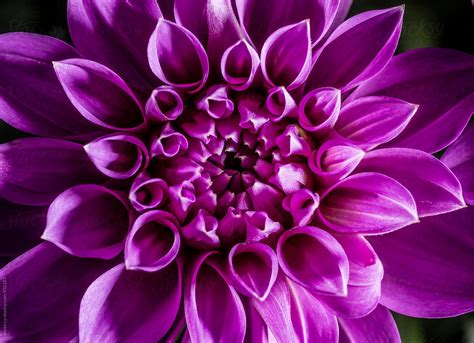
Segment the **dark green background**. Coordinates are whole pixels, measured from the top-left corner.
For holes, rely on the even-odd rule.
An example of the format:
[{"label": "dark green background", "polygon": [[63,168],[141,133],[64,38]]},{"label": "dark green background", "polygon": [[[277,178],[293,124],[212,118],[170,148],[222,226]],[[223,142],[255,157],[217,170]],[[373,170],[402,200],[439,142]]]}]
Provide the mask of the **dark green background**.
[{"label": "dark green background", "polygon": [[[350,14],[358,13],[367,10],[395,6],[402,4],[406,5],[403,31],[399,47],[399,52],[421,47],[441,47],[455,49],[474,54],[474,10],[470,0],[408,0],[404,2],[399,0],[356,0]],[[0,33],[16,31],[22,31],[38,33],[54,36],[70,42],[66,21],[66,0],[1,0],[0,7]],[[455,318],[432,320],[407,318],[403,316],[395,315],[404,342],[429,343],[474,342],[474,315],[468,315]],[[0,142],[4,142],[20,136],[18,132],[8,127],[4,123],[0,123]]]}]

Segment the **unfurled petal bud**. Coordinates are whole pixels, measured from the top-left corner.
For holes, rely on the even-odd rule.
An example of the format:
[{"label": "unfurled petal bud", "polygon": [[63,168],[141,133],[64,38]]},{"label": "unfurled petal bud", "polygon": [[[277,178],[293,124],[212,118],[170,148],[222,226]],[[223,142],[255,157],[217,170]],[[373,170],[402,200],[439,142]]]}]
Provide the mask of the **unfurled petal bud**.
[{"label": "unfurled petal bud", "polygon": [[319,205],[319,195],[307,189],[301,189],[285,197],[283,204],[283,208],[288,211],[291,215],[293,219],[293,226],[301,226],[309,224],[313,218],[315,212]]},{"label": "unfurled petal bud", "polygon": [[192,183],[188,181],[184,181],[183,183],[179,184],[169,187],[169,208],[172,213],[177,217],[180,222],[184,221],[188,213],[190,207],[196,200],[195,191],[194,187]]},{"label": "unfurled petal bud", "polygon": [[346,295],[349,276],[349,262],[343,248],[333,236],[327,232],[315,227],[307,226],[286,231],[279,239],[277,247],[277,252],[280,265],[285,274],[297,283],[314,292],[331,295]]},{"label": "unfurled petal bud", "polygon": [[41,238],[51,242],[72,255],[85,258],[95,258],[110,259],[116,256],[122,251],[131,220],[125,201],[114,192],[102,186],[96,185],[80,185],[71,188],[59,195],[51,204],[48,211],[46,228]]},{"label": "unfurled petal bud", "polygon": [[265,184],[257,180],[246,192],[251,200],[252,208],[258,211],[262,211],[267,213],[272,219],[277,221],[280,219],[282,219],[281,206],[284,196],[279,190],[268,184]]},{"label": "unfurled petal bud", "polygon": [[127,238],[125,249],[125,263],[127,269],[155,272],[168,266],[176,257],[178,253],[180,245],[180,238],[177,220],[171,213],[163,211],[157,210],[148,212],[137,218]]},{"label": "unfurled petal bud", "polygon": [[293,155],[309,156],[311,152],[311,147],[307,139],[301,135],[300,130],[296,125],[289,125],[281,135],[276,138],[276,143],[280,150],[282,156],[286,157],[295,156]]},{"label": "unfurled petal bud", "polygon": [[151,145],[150,149],[151,157],[161,157],[170,158],[181,155],[187,151],[188,147],[188,140],[182,133],[176,132],[168,122],[162,129],[159,135],[152,137]]},{"label": "unfurled petal bud", "polygon": [[221,220],[219,220],[217,231],[217,233],[220,239],[224,244],[228,244],[237,241],[241,241],[245,238],[246,230],[246,225],[244,217],[243,212],[232,207],[228,207],[227,212]]},{"label": "unfurled petal bud", "polygon": [[403,131],[417,111],[418,106],[398,99],[380,96],[371,96],[357,99],[343,106],[338,120],[335,126],[335,130],[343,137],[360,146],[366,149],[371,149],[380,144],[388,142],[397,136]]},{"label": "unfurled petal bud", "polygon": [[320,88],[311,91],[304,97],[300,103],[298,111],[299,111],[299,124],[306,130],[312,132],[323,132],[333,127],[338,119],[341,106],[341,93],[338,89],[332,88]]},{"label": "unfurled petal bud", "polygon": [[266,107],[268,111],[271,115],[270,117],[272,121],[278,121],[284,118],[293,114],[297,108],[297,104],[293,98],[284,87],[276,87],[269,90],[266,101]]},{"label": "unfurled petal bud", "polygon": [[304,83],[310,72],[311,66],[312,53],[309,20],[305,20],[296,24],[283,27],[279,29],[270,35],[263,46],[261,56],[263,74],[267,82],[272,86],[285,86],[288,90],[292,90]]},{"label": "unfurled petal bud", "polygon": [[320,182],[324,184],[330,184],[345,178],[353,172],[365,155],[365,151],[358,147],[339,140],[330,140],[325,143],[317,150],[313,152],[308,161],[309,166]]},{"label": "unfurled petal bud", "polygon": [[157,26],[150,39],[148,47],[148,56],[151,68],[157,77],[168,85],[191,92],[195,92],[201,89],[207,80],[209,73],[209,64],[206,52],[197,38],[188,30],[168,20],[159,19]]},{"label": "unfurled petal bud", "polygon": [[240,115],[241,119],[239,125],[242,129],[248,129],[250,132],[255,133],[269,120],[268,115],[266,110],[262,104],[263,99],[259,96],[253,94],[248,96],[243,97],[239,100],[238,107],[238,111]]},{"label": "unfurled petal bud", "polygon": [[181,233],[186,241],[188,245],[198,249],[210,249],[219,247],[220,243],[219,238],[216,233],[217,229],[218,223],[217,219],[213,216],[210,215],[207,211],[200,209],[195,217],[186,225],[181,228]]},{"label": "unfurled petal bud", "polygon": [[292,163],[284,164],[276,163],[274,168],[276,174],[270,178],[269,181],[277,186],[287,194],[290,194],[302,188],[306,188],[311,189],[314,182],[311,171],[309,169],[306,165],[299,163]]},{"label": "unfurled petal bud", "polygon": [[259,243],[254,243],[244,244],[240,243],[233,247],[228,256],[229,274],[233,282],[232,283],[237,290],[244,295],[253,297],[263,302],[267,297],[271,289],[277,278],[279,266],[277,257],[274,251],[267,245]]},{"label": "unfurled petal bud", "polygon": [[71,102],[84,117],[95,124],[108,129],[126,131],[135,130],[144,123],[143,112],[139,101],[124,81],[110,69],[96,62],[83,59],[71,59],[53,63],[57,76],[66,94]]},{"label": "unfurled petal bud", "polygon": [[225,81],[229,84],[230,87],[238,91],[243,91],[248,88],[249,88],[253,81],[259,65],[259,56],[252,46],[245,40],[241,40],[230,47],[223,54],[221,62],[221,72]]},{"label": "unfurled petal bud", "polygon": [[256,242],[268,239],[270,235],[281,231],[282,227],[280,223],[274,221],[269,217],[267,213],[261,211],[255,212],[251,211],[247,211],[244,216],[246,224],[246,242]]},{"label": "unfurled petal bud", "polygon": [[171,121],[177,119],[183,112],[184,106],[183,101],[181,97],[172,87],[167,86],[163,86],[155,89],[152,93],[146,104],[146,114],[149,119],[160,122],[167,121]]},{"label": "unfurled petal bud", "polygon": [[233,101],[229,98],[228,94],[228,90],[226,86],[217,85],[210,88],[202,99],[199,100],[196,105],[197,108],[208,113],[212,117],[216,119],[223,118],[227,117],[231,115],[234,109],[234,105]]},{"label": "unfurled petal bud", "polygon": [[136,210],[142,212],[154,208],[158,207],[163,204],[166,200],[168,195],[168,187],[165,181],[159,178],[150,178],[143,174],[137,177],[134,181],[131,187],[129,198],[133,206]]},{"label": "unfurled petal bud", "polygon": [[125,179],[134,175],[142,168],[148,164],[148,154],[147,149],[143,142],[137,137],[125,134],[113,134],[111,135],[99,138],[84,146],[84,148],[91,160],[100,171],[111,178],[120,179]]},{"label": "unfurled petal bud", "polygon": [[344,233],[379,234],[390,232],[414,223],[418,222],[418,216],[415,201],[409,191],[401,184],[395,180],[382,174],[374,173],[360,173],[347,178],[330,188],[321,197],[321,201],[318,211],[320,219],[333,230]]}]

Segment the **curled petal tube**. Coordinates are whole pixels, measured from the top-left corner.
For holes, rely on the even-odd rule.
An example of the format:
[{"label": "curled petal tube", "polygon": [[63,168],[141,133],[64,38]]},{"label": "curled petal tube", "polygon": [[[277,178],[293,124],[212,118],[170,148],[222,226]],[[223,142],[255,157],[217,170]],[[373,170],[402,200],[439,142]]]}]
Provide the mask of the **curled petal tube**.
[{"label": "curled petal tube", "polygon": [[127,269],[148,271],[150,272],[157,271],[164,268],[172,262],[176,257],[178,253],[180,245],[180,236],[178,230],[178,224],[176,219],[171,213],[158,210],[153,211],[149,211],[137,218],[127,238],[125,246],[125,263]]},{"label": "curled petal tube", "polygon": [[243,91],[250,87],[257,72],[260,61],[257,53],[253,47],[245,40],[241,40],[228,48],[224,53],[221,60],[221,72],[224,79],[232,89],[239,91]]},{"label": "curled petal tube", "polygon": [[163,86],[155,89],[152,93],[146,104],[145,112],[147,117],[152,120],[160,122],[167,121],[171,121],[177,119],[183,112],[184,108],[184,104],[182,99],[178,92],[171,87],[167,86]]},{"label": "curled petal tube", "polygon": [[185,182],[169,187],[169,206],[170,210],[174,213],[180,222],[184,221],[188,213],[188,211],[191,205],[196,202],[195,188],[192,183],[188,181],[183,181]]},{"label": "curled petal tube", "polygon": [[310,144],[306,138],[301,134],[299,128],[295,125],[289,125],[281,135],[277,137],[275,142],[280,149],[281,154],[285,157],[287,157],[296,155],[307,156],[311,153],[311,148]]},{"label": "curled petal tube", "polygon": [[343,295],[347,294],[347,285],[349,277],[349,262],[347,256],[342,247],[332,235],[325,231],[315,227],[307,226],[285,231],[278,241],[277,252],[280,265],[285,274],[297,283],[314,292],[331,295]]},{"label": "curled petal tube", "polygon": [[84,148],[91,160],[102,173],[114,179],[126,179],[131,177],[137,173],[140,169],[148,164],[148,155],[147,148],[141,140],[134,136],[126,134],[112,134],[107,136],[99,138],[84,146]]},{"label": "curled petal tube", "polygon": [[276,279],[278,272],[278,260],[274,251],[267,245],[260,243],[251,243],[247,244],[241,243],[234,246],[229,253],[228,260],[228,264],[229,274],[233,282],[234,287],[241,293],[247,296],[251,296],[263,302],[268,295]]},{"label": "curled petal tube", "polygon": [[153,137],[152,140],[150,149],[151,153],[151,157],[161,157],[170,158],[184,154],[188,148],[188,141],[186,137],[181,133],[175,131],[168,122],[162,129],[157,137]]},{"label": "curled petal tube", "polygon": [[314,151],[308,160],[309,167],[321,183],[325,184],[332,184],[350,175],[356,168],[365,155],[365,151],[362,149],[356,146],[341,140],[331,140],[324,143],[319,149]]},{"label": "curled petal tube", "polygon": [[166,200],[168,195],[168,187],[166,183],[163,179],[157,178],[150,178],[147,176],[142,174],[137,177],[134,181],[131,187],[129,198],[133,206],[136,210],[142,212],[154,208],[158,207],[163,204]]},{"label": "curled petal tube", "polygon": [[307,189],[301,189],[285,197],[283,204],[283,208],[288,211],[291,215],[293,219],[293,226],[303,226],[309,224],[313,218],[315,212],[319,205],[319,195]]},{"label": "curled petal tube", "polygon": [[228,94],[228,90],[226,86],[217,85],[210,88],[202,99],[197,102],[197,108],[207,112],[210,116],[217,119],[221,118],[225,118],[231,115],[234,109],[234,105],[233,101],[229,98]]},{"label": "curled petal tube", "polygon": [[271,115],[271,121],[279,121],[285,117],[294,115],[297,108],[297,104],[289,92],[283,87],[276,87],[269,90],[265,104],[268,111]]},{"label": "curled petal tube", "polygon": [[246,242],[256,242],[267,239],[271,234],[276,233],[282,230],[281,224],[272,220],[267,214],[266,212],[261,211],[255,212],[251,211],[247,211],[244,216],[246,225]]},{"label": "curled petal tube", "polygon": [[206,211],[202,209],[198,211],[198,212],[194,219],[192,219],[190,223],[186,225],[181,228],[181,232],[184,238],[189,245],[195,247],[199,249],[214,248],[219,247],[220,243],[219,238],[216,234],[218,223],[217,219]]},{"label": "curled petal tube", "polygon": [[324,131],[334,126],[338,118],[341,106],[341,93],[339,89],[327,87],[328,88],[320,88],[313,90],[306,94],[304,98],[300,102],[298,110],[299,114],[299,123],[304,129],[311,132]]}]

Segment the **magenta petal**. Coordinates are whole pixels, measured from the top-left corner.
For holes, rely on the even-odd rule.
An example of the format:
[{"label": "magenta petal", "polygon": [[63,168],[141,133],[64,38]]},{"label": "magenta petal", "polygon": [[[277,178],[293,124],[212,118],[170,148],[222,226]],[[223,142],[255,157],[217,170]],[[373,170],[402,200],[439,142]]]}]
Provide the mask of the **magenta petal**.
[{"label": "magenta petal", "polygon": [[417,210],[420,217],[435,215],[452,211],[459,209],[465,206],[462,194],[461,184],[452,172],[441,162],[436,158],[422,151],[404,148],[389,148],[387,149],[379,149],[368,153],[364,158],[356,170],[356,172],[377,172],[391,177],[399,182],[408,189],[413,196],[417,206]]},{"label": "magenta petal", "polygon": [[324,131],[334,126],[338,118],[341,106],[341,92],[337,89],[328,87],[326,88],[320,88],[310,91],[304,96],[299,105],[299,115],[298,117],[300,125],[306,130],[311,132]]},{"label": "magenta petal", "polygon": [[344,91],[349,90],[380,72],[388,63],[392,57],[398,43],[402,25],[403,7],[396,7],[388,9],[364,12],[349,19],[335,30],[317,53],[313,69],[305,88],[309,90],[323,86],[330,86],[338,88]]},{"label": "magenta petal", "polygon": [[110,69],[96,62],[83,59],[69,59],[53,63],[56,74],[63,87],[70,101],[84,117],[93,123],[108,129],[128,131],[135,130],[142,125],[144,120],[141,106],[139,101],[124,81],[115,73]]},{"label": "magenta petal", "polygon": [[341,140],[328,140],[316,151],[313,152],[308,161],[310,168],[317,177],[319,182],[323,184],[329,185],[345,178],[353,172],[365,155],[365,151],[356,146]]},{"label": "magenta petal", "polygon": [[268,239],[270,235],[275,234],[281,231],[282,227],[280,223],[274,221],[270,218],[266,212],[262,211],[247,211],[244,216],[246,225],[246,242],[256,242]]},{"label": "magenta petal", "polygon": [[307,78],[311,68],[311,42],[309,21],[305,20],[297,24],[286,26],[276,31],[268,38],[263,46],[261,54],[262,68],[263,75],[268,83],[272,86],[285,86],[288,90],[292,90],[300,86]]},{"label": "magenta petal", "polygon": [[291,94],[287,91],[285,87],[276,87],[269,90],[267,98],[265,104],[267,109],[272,116],[271,120],[276,122],[290,115],[294,115],[297,107],[297,105]]},{"label": "magenta petal", "polygon": [[43,234],[42,238],[51,242],[70,254],[80,257],[91,257],[107,259],[113,258],[122,251],[126,235],[128,231],[131,219],[125,204],[114,192],[102,186],[94,185],[80,185],[69,189],[58,196],[49,207],[46,228]]},{"label": "magenta petal", "polygon": [[195,92],[201,89],[207,80],[209,72],[209,64],[206,52],[201,44],[195,36],[190,31],[167,20],[160,19],[150,39],[148,47],[148,56],[151,68],[158,78],[167,84],[190,92]]},{"label": "magenta petal", "polygon": [[174,90],[173,87],[166,86],[162,86],[155,89],[152,93],[146,104],[146,114],[149,119],[160,122],[165,121],[171,121],[176,119],[182,114],[184,107],[183,101],[179,93]]},{"label": "magenta petal", "polygon": [[71,138],[96,133],[99,128],[83,118],[69,102],[56,76],[52,65],[52,61],[78,57],[77,51],[62,41],[49,37],[26,33],[8,33],[0,36],[0,62],[2,66],[0,73],[0,118],[17,129],[37,135],[61,138]]},{"label": "magenta petal", "polygon": [[271,333],[275,337],[277,342],[295,342],[295,333],[291,321],[291,302],[290,293],[284,276],[282,272],[279,272],[275,283],[266,299],[262,302],[252,297],[252,303],[270,330],[269,337]]},{"label": "magenta petal", "polygon": [[280,265],[285,274],[297,283],[301,285],[309,290],[324,294],[335,295],[345,295],[347,292],[347,284],[349,276],[349,263],[346,255],[342,247],[332,235],[318,228],[309,226],[292,229],[283,233],[278,242],[277,252]]},{"label": "magenta petal", "polygon": [[[185,287],[184,305],[187,327],[192,341],[197,342],[212,342],[217,341],[236,342],[242,342],[244,338],[246,326],[246,320],[244,308],[237,292],[228,284],[224,278],[223,272],[214,259],[216,256],[216,252],[208,252],[195,259],[188,269]],[[222,318],[233,318],[223,326]]]},{"label": "magenta petal", "polygon": [[416,205],[412,195],[404,186],[395,180],[382,174],[374,173],[361,173],[343,180],[328,190],[321,198],[321,202],[318,212],[322,221],[332,229],[344,233],[380,234],[396,230],[419,221],[418,220]]},{"label": "magenta petal", "polygon": [[369,239],[381,260],[386,271],[382,283],[382,296],[381,303],[394,311],[410,316],[428,318],[450,317],[469,312],[474,310],[474,298],[472,290],[474,285],[474,260],[471,255],[474,250],[474,240],[472,232],[472,225],[474,218],[474,206],[438,216],[423,218],[421,222],[399,231]]},{"label": "magenta petal", "polygon": [[307,189],[301,189],[289,195],[284,199],[282,204],[284,209],[289,212],[293,219],[293,226],[303,226],[309,224],[312,220],[316,210],[318,208],[320,199],[318,194],[311,191]]},{"label": "magenta petal", "polygon": [[176,219],[171,213],[158,210],[146,212],[136,219],[128,236],[125,245],[125,264],[127,269],[132,270],[140,270],[150,272],[155,272],[164,268],[174,261],[178,253],[180,246],[180,236],[178,230],[178,224]]},{"label": "magenta petal", "polygon": [[146,273],[138,271],[127,271],[122,263],[103,274],[93,282],[87,290],[81,302],[79,317],[79,332],[80,342],[156,342],[164,336],[171,327],[178,312],[181,299],[182,286],[181,279],[182,271],[180,265],[175,263],[166,269],[156,273]]},{"label": "magenta petal", "polygon": [[467,203],[474,206],[474,177],[473,179],[474,171],[474,125],[470,124],[467,128],[454,144],[451,145],[442,156],[441,161],[451,169],[462,184],[462,192]]},{"label": "magenta petal", "polygon": [[474,84],[472,80],[474,76],[474,59],[472,55],[448,49],[416,49],[394,57],[385,70],[375,77],[362,84],[350,97],[354,98],[367,95],[380,95],[396,97],[421,106],[408,126],[400,136],[389,144],[393,147],[405,147],[423,150],[429,153],[434,153],[446,147],[456,139],[469,121],[474,110]]},{"label": "magenta petal", "polygon": [[339,331],[336,316],[328,312],[326,308],[318,301],[316,297],[303,287],[287,280],[291,296],[291,318],[296,337],[298,338],[298,342],[305,343],[319,342],[336,343],[338,342]]},{"label": "magenta petal", "polygon": [[282,0],[261,1],[257,0],[236,0],[236,7],[240,21],[254,44],[260,49],[264,43],[265,39],[273,32],[283,26],[293,24],[305,19],[309,19],[311,37],[311,41],[315,44],[321,40],[332,24],[337,12],[340,0],[301,0],[293,2],[289,5],[286,1]]},{"label": "magenta petal", "polygon": [[282,202],[284,198],[283,194],[275,188],[267,184],[256,181],[253,186],[246,190],[252,202],[254,210],[266,212],[273,220],[277,220],[282,217],[280,211]]},{"label": "magenta petal", "polygon": [[242,300],[244,304],[246,315],[247,322],[246,325],[246,333],[245,337],[244,342],[268,342],[269,337],[268,332],[267,326],[253,304],[251,303],[250,298],[246,301]]},{"label": "magenta petal", "polygon": [[72,186],[83,183],[101,182],[105,179],[89,160],[81,145],[76,143],[61,140],[45,138],[24,138],[0,145],[0,197],[12,202],[27,205],[49,205],[58,194]]},{"label": "magenta petal", "polygon": [[208,213],[206,210],[200,209],[195,217],[186,225],[181,228],[181,233],[188,245],[192,246],[199,249],[207,249],[218,248],[220,244],[219,238],[216,233],[218,224],[218,222],[216,218]]},{"label": "magenta petal", "polygon": [[252,84],[260,63],[259,56],[252,46],[245,40],[241,40],[228,48],[224,53],[221,60],[221,72],[224,79],[232,89],[239,91],[243,91],[250,87]]},{"label": "magenta petal", "polygon": [[220,85],[215,85],[209,89],[203,98],[197,102],[197,108],[207,112],[210,116],[216,119],[228,117],[231,115],[234,109],[234,105],[233,101],[229,98],[228,91],[228,87]]},{"label": "magenta petal", "polygon": [[131,177],[148,164],[148,154],[147,149],[143,142],[137,137],[126,134],[113,134],[99,138],[83,147],[90,159],[94,164],[103,174],[115,179],[126,179]]},{"label": "magenta petal", "polygon": [[186,137],[181,133],[175,131],[169,123],[166,123],[162,128],[160,133],[156,137],[152,137],[152,140],[150,150],[152,157],[171,158],[184,154],[188,148],[188,141]]},{"label": "magenta petal", "polygon": [[388,309],[383,306],[379,305],[375,310],[366,316],[358,319],[340,319],[339,323],[342,336],[349,342],[367,341],[368,342],[383,342],[400,343],[401,341],[400,335],[398,331],[396,323],[392,315]]},{"label": "magenta petal", "polygon": [[353,143],[367,149],[371,149],[377,145],[388,142],[398,136],[408,124],[416,112],[418,106],[398,99],[387,97],[365,97],[350,102],[342,107],[335,129],[339,134]]},{"label": "magenta petal", "polygon": [[298,155],[305,156],[309,156],[311,152],[311,147],[309,142],[300,134],[300,128],[296,125],[292,124],[287,126],[285,130],[281,135],[277,137],[275,141],[276,145],[280,148],[280,153],[285,157],[292,157]]},{"label": "magenta petal", "polygon": [[22,255],[0,270],[0,279],[6,280],[7,290],[4,297],[0,298],[0,306],[8,306],[8,324],[1,340],[23,342],[39,342],[43,341],[67,342],[77,336],[78,328],[78,315],[81,298],[87,288],[95,279],[114,265],[112,261],[108,261],[81,259],[71,256],[49,242],[44,242]]},{"label": "magenta petal", "polygon": [[154,208],[158,207],[164,203],[167,199],[168,193],[168,187],[166,183],[163,179],[157,178],[150,178],[145,175],[139,175],[134,181],[131,187],[129,198],[133,206],[137,211],[142,212]]},{"label": "magenta petal", "polygon": [[137,3],[125,2],[118,0],[107,0],[100,2],[88,0],[68,0],[68,24],[72,39],[82,56],[97,61],[110,67],[124,77],[133,87],[145,92],[150,92],[156,80],[147,63],[147,49],[148,39],[162,14],[155,0],[144,0]]},{"label": "magenta petal", "polygon": [[235,288],[244,295],[253,297],[261,301],[266,299],[275,281],[278,274],[278,262],[276,254],[268,245],[260,243],[255,243],[243,244],[242,243],[234,246],[229,253],[228,259],[229,267],[229,273]]}]

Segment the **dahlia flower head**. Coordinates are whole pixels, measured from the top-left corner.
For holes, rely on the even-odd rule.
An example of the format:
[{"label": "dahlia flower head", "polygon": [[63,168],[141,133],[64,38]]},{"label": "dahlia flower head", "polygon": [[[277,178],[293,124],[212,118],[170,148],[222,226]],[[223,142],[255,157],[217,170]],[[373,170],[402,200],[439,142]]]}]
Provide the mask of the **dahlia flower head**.
[{"label": "dahlia flower head", "polygon": [[419,49],[394,56],[402,27],[403,7],[369,11],[346,19],[351,2],[347,0],[160,0],[68,0],[68,24],[75,48],[57,39],[29,33],[12,33],[0,35],[0,118],[28,136],[0,145],[1,246],[4,326],[2,341],[25,342],[270,342],[396,342],[401,340],[389,309],[409,316],[433,318],[455,316],[474,310],[474,207],[474,127],[468,123],[474,110],[474,57],[457,51],[438,49]]}]

